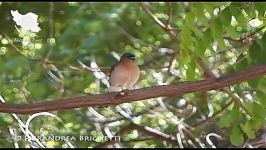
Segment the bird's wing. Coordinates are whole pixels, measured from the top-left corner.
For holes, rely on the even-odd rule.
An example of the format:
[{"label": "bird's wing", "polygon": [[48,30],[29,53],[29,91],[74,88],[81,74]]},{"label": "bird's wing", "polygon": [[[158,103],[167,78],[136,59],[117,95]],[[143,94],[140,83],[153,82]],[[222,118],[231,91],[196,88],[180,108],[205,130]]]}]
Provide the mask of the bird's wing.
[{"label": "bird's wing", "polygon": [[112,66],[109,74],[109,80],[111,75],[111,74],[114,69],[118,64],[117,62],[116,64]]}]

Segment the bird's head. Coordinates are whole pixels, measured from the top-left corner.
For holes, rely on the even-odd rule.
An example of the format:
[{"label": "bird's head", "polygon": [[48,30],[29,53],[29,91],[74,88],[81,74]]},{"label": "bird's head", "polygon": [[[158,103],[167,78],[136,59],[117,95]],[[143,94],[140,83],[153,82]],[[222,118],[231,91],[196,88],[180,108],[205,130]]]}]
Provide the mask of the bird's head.
[{"label": "bird's head", "polygon": [[121,60],[124,59],[128,59],[134,61],[135,61],[135,55],[131,53],[125,53],[121,56]]}]

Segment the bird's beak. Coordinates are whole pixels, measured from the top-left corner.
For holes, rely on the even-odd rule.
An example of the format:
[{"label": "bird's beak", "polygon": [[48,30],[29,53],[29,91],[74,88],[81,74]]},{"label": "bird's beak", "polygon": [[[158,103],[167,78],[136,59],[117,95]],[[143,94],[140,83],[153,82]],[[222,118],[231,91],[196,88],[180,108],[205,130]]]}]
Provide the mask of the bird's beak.
[{"label": "bird's beak", "polygon": [[129,58],[132,60],[135,61],[135,56],[133,56]]}]

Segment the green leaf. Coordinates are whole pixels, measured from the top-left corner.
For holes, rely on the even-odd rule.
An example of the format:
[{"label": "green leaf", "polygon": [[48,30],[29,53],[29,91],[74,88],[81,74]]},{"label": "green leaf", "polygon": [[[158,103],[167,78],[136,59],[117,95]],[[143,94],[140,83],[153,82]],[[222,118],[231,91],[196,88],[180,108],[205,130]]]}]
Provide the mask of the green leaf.
[{"label": "green leaf", "polygon": [[101,29],[103,22],[101,21],[93,21],[91,22],[86,24],[85,29],[86,30],[89,32],[100,32],[102,28]]},{"label": "green leaf", "polygon": [[191,60],[189,59],[190,57],[188,53],[187,47],[184,47],[182,44],[180,47],[181,52],[180,50],[180,54],[181,54],[180,60],[180,64],[183,64],[184,65],[186,64]]},{"label": "green leaf", "polygon": [[244,104],[246,108],[250,113],[254,119],[264,119],[265,117],[266,111],[261,104],[260,104],[255,101],[256,102],[249,103],[251,102],[248,102],[244,103]]},{"label": "green leaf", "polygon": [[191,37],[194,38],[192,39],[196,41],[194,42],[196,43],[199,41],[195,40],[195,37],[198,38],[202,37],[203,35],[202,30],[198,28],[195,26],[194,26],[191,28],[194,33],[193,35],[195,35]]},{"label": "green leaf", "polygon": [[231,19],[232,15],[230,11],[230,7],[231,6],[227,7],[220,13],[219,17],[224,26],[230,26],[231,24]]},{"label": "green leaf", "polygon": [[204,33],[203,42],[205,46],[205,47],[209,47],[212,42],[211,34],[211,30],[209,29],[207,29]]},{"label": "green leaf", "polygon": [[204,3],[204,6],[205,10],[209,13],[212,18],[213,14],[214,7],[209,5],[207,2],[205,5]]},{"label": "green leaf", "polygon": [[211,31],[212,30],[208,29],[207,30],[203,32],[202,37],[201,37],[199,42],[196,43],[196,47],[197,47],[196,51],[196,55],[200,57],[203,56],[204,56],[204,54],[207,48],[209,48],[212,42],[212,38]]},{"label": "green leaf", "polygon": [[259,129],[262,125],[262,120],[253,118],[250,118],[252,119],[247,122],[249,127],[253,129]]},{"label": "green leaf", "polygon": [[266,41],[265,43],[266,39],[266,33],[264,33],[263,37],[259,40],[257,41],[260,46],[261,46],[261,50],[264,52],[266,52]]},{"label": "green leaf", "polygon": [[265,78],[262,78],[258,84],[257,89],[263,93],[266,94],[266,82]]},{"label": "green leaf", "polygon": [[213,14],[215,8],[224,4],[223,2],[214,2],[210,3],[204,3],[204,8],[210,15],[211,17],[215,16]]},{"label": "green leaf", "polygon": [[195,71],[196,66],[195,63],[191,62],[190,62],[188,66],[188,68],[186,74],[188,80],[195,80],[195,74],[196,76]]},{"label": "green leaf", "polygon": [[[266,106],[266,94],[260,91],[257,91],[256,96],[258,100],[262,105],[264,108],[265,110]],[[265,79],[264,78],[264,80],[265,80]]]},{"label": "green leaf", "polygon": [[186,16],[185,20],[185,24],[184,25],[188,27],[186,28],[192,29],[194,27],[194,23],[195,15],[192,13],[188,13]]},{"label": "green leaf", "polygon": [[258,16],[264,17],[264,15],[266,11],[266,3],[264,2],[258,2],[254,3],[255,8],[258,12]]},{"label": "green leaf", "polygon": [[262,78],[257,78],[255,79],[254,79],[247,81],[248,83],[251,87],[251,88],[256,89],[261,79]]},{"label": "green leaf", "polygon": [[221,14],[219,16],[220,20],[223,24],[224,28],[225,28],[227,33],[234,39],[237,38],[238,34],[234,26],[231,25],[231,21],[232,15],[230,11],[230,6],[226,8],[221,12]]},{"label": "green leaf", "polygon": [[260,47],[256,41],[250,48],[249,53],[250,58],[254,61],[256,61],[258,57],[258,54],[259,56],[261,49],[260,51]]},{"label": "green leaf", "polygon": [[241,114],[239,107],[240,108],[238,104],[234,104],[234,105],[231,112],[232,114],[232,116],[234,120],[234,122],[237,122],[241,120],[242,118],[242,114],[241,116],[242,112]]},{"label": "green leaf", "polygon": [[266,24],[266,19],[264,18],[262,18],[263,24],[264,27]]},{"label": "green leaf", "polygon": [[246,55],[241,54],[237,57],[237,61],[235,62],[239,62],[235,65],[236,70],[239,71],[237,70],[242,70],[248,67],[249,65],[248,59]]},{"label": "green leaf", "polygon": [[186,28],[185,27],[181,33],[181,45],[182,45],[186,48],[191,48],[192,43],[193,41],[192,42],[191,31],[188,29]]},{"label": "green leaf", "polygon": [[245,11],[248,15],[248,16],[252,18],[256,18],[256,10],[255,5],[253,5],[249,6],[249,7],[245,9]]},{"label": "green leaf", "polygon": [[222,23],[221,22],[219,19],[215,19],[212,23],[211,28],[211,32],[214,38],[217,42],[220,48],[222,49],[226,49],[226,46],[222,35],[223,35]]},{"label": "green leaf", "polygon": [[244,141],[243,133],[242,132],[238,126],[234,126],[234,128],[233,128],[231,133],[230,136],[230,140],[232,144],[236,146],[240,146]]},{"label": "green leaf", "polygon": [[8,125],[12,126],[13,121],[14,123],[12,116],[7,114],[2,113],[1,115],[0,113],[0,119],[1,117],[0,121],[0,125],[2,126],[6,126]]},{"label": "green leaf", "polygon": [[197,50],[196,51],[196,55],[200,57],[201,56],[203,56],[206,48],[205,47],[203,43],[202,44],[202,39],[201,42],[198,42],[196,43],[197,47],[196,45]]},{"label": "green leaf", "polygon": [[242,30],[246,28],[247,26],[247,20],[245,16],[243,14],[240,8],[238,7],[230,7],[230,10],[234,16],[239,25],[242,29]]},{"label": "green leaf", "polygon": [[[42,81],[40,82],[34,82],[26,85],[26,89],[29,91],[31,91],[30,93],[33,98],[44,98],[47,94],[48,91],[46,85],[47,87],[47,83],[46,81]],[[37,89],[39,90],[36,90]]]},{"label": "green leaf", "polygon": [[240,125],[244,132],[245,132],[249,139],[253,139],[257,136],[255,136],[255,130],[251,127],[253,126],[249,126],[251,125],[247,122],[247,124],[246,122],[244,126],[243,124]]},{"label": "green leaf", "polygon": [[205,17],[204,12],[205,14],[204,9],[204,4],[200,3],[195,4],[193,5],[193,9],[192,10],[195,16],[197,16],[197,17],[202,24],[206,26],[208,26],[208,19]]},{"label": "green leaf", "polygon": [[228,34],[231,38],[236,39],[238,38],[239,34],[234,26],[230,25],[228,26],[224,26],[225,29]]},{"label": "green leaf", "polygon": [[99,45],[99,38],[96,36],[91,36],[87,38],[86,38],[81,41],[81,47],[85,48],[89,50],[92,48],[97,46],[98,43]]},{"label": "green leaf", "polygon": [[257,41],[253,43],[254,44],[250,47],[248,55],[249,55],[250,59],[251,61],[252,59],[252,64],[264,64],[266,61],[266,57],[265,53],[266,53],[265,47],[266,49],[265,39],[266,39],[264,34],[263,39]]},{"label": "green leaf", "polygon": [[210,29],[207,29],[207,30],[203,32],[203,35],[199,42],[197,42],[198,52],[199,56],[203,56],[205,52],[206,49],[209,48],[212,42],[212,38]]},{"label": "green leaf", "polygon": [[230,127],[232,123],[234,120],[232,115],[230,114],[232,113],[228,113],[226,114],[221,118],[220,118],[218,122],[218,126],[222,128],[226,127]]},{"label": "green leaf", "polygon": [[[182,64],[188,64],[186,63],[190,62],[190,57],[188,51],[188,49],[193,49],[193,38],[191,34],[192,32],[191,33],[191,28],[188,28],[192,26],[187,26],[186,24],[187,23],[183,24],[181,34],[180,32],[180,36],[181,44],[180,42],[181,57],[180,57]],[[187,17],[186,15],[186,22],[188,21],[192,21],[193,19],[192,15],[188,15]]]}]

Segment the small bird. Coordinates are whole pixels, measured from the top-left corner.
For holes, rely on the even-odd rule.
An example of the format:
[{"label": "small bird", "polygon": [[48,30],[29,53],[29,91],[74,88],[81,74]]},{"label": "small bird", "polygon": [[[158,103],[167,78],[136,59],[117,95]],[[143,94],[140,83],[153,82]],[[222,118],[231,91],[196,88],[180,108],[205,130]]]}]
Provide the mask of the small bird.
[{"label": "small bird", "polygon": [[126,89],[132,89],[134,85],[138,80],[139,79],[140,71],[138,65],[134,63],[135,59],[135,55],[130,53],[124,53],[121,57],[119,62],[117,64],[112,67],[109,78],[110,87],[109,88],[109,92],[120,91],[122,91]]}]

